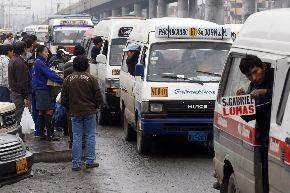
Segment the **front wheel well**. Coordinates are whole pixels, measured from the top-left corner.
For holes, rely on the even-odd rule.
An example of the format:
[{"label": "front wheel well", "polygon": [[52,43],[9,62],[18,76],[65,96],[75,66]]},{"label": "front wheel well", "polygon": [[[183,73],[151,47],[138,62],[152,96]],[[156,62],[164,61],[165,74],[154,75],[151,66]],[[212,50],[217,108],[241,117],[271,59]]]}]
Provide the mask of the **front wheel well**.
[{"label": "front wheel well", "polygon": [[221,193],[227,193],[228,191],[228,187],[229,179],[232,173],[234,172],[231,162],[227,160],[225,160],[224,163],[223,173],[223,177],[221,185],[220,190]]}]

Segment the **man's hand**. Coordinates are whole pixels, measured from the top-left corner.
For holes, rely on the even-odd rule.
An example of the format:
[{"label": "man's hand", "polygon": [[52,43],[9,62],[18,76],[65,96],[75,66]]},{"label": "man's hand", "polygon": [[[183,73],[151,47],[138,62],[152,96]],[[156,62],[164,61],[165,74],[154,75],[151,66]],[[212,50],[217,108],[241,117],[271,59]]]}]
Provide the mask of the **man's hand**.
[{"label": "man's hand", "polygon": [[237,90],[236,93],[237,96],[241,95],[245,95],[246,93],[244,89],[245,88],[241,88]]},{"label": "man's hand", "polygon": [[29,107],[30,105],[30,101],[28,99],[24,99],[24,105],[25,107]]},{"label": "man's hand", "polygon": [[255,98],[263,96],[265,96],[267,92],[267,89],[256,89],[254,90],[250,93],[251,97],[255,99]]}]

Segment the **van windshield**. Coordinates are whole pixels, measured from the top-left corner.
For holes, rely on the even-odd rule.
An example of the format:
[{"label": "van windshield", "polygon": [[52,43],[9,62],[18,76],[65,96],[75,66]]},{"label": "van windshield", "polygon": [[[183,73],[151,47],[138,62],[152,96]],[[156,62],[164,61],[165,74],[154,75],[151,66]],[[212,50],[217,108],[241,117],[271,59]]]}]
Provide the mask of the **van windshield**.
[{"label": "van windshield", "polygon": [[111,43],[110,58],[110,62],[108,63],[112,66],[121,66],[123,54],[123,50],[125,47],[127,40],[126,38],[119,38],[117,39],[113,39]]},{"label": "van windshield", "polygon": [[171,42],[167,43],[152,44],[149,60],[148,72],[147,81],[162,82],[220,82],[221,75],[226,58],[231,45],[226,43],[200,42],[182,42],[174,43]]}]

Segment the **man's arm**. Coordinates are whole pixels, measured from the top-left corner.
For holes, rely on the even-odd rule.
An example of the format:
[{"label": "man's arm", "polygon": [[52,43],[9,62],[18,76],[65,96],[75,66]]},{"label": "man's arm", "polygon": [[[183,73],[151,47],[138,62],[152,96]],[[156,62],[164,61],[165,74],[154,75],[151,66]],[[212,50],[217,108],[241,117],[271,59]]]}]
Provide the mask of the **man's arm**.
[{"label": "man's arm", "polygon": [[68,79],[65,79],[64,84],[63,82],[63,87],[61,93],[61,104],[67,109],[69,109],[69,84]]}]

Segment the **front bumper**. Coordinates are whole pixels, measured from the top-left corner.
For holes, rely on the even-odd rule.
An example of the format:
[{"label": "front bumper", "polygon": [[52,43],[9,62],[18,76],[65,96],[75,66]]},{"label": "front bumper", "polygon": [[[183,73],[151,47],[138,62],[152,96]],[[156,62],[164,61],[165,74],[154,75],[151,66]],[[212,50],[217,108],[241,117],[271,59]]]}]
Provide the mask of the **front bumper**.
[{"label": "front bumper", "polygon": [[213,139],[213,118],[141,118],[141,127],[143,131],[144,134],[149,135],[162,135],[167,136],[172,135],[181,136],[185,136],[187,137],[189,132],[198,131],[207,132],[209,137],[208,136],[209,141]]},{"label": "front bumper", "polygon": [[[5,162],[0,161],[0,187],[4,186],[5,185],[13,183],[26,178],[32,176],[32,166],[34,162],[34,158],[32,153],[28,151],[27,151],[25,156],[13,160],[7,161],[3,161]],[[16,171],[16,160],[24,159],[24,157],[27,161],[28,171],[25,173],[21,174],[17,174]]]}]

